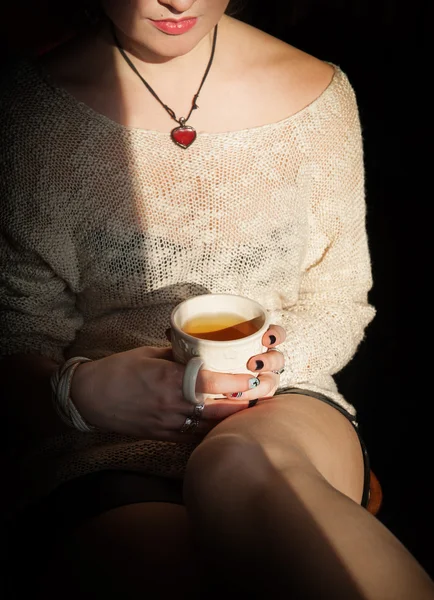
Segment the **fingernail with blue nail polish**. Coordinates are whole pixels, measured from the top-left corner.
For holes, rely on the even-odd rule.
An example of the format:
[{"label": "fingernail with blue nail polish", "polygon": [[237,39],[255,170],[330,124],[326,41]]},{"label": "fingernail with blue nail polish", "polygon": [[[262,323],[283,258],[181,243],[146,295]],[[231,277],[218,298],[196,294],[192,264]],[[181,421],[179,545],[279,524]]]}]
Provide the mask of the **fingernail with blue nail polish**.
[{"label": "fingernail with blue nail polish", "polygon": [[253,399],[255,400],[250,400],[248,404],[248,408],[250,408],[256,405],[258,401],[258,399]]},{"label": "fingernail with blue nail polish", "polygon": [[276,341],[276,336],[273,335],[269,335],[270,344],[274,344]]},{"label": "fingernail with blue nail polish", "polygon": [[260,382],[258,378],[254,377],[253,377],[249,379],[248,383],[249,389],[253,389],[259,386]]},{"label": "fingernail with blue nail polish", "polygon": [[260,370],[263,369],[264,365],[264,362],[261,360],[256,360],[256,370]]}]

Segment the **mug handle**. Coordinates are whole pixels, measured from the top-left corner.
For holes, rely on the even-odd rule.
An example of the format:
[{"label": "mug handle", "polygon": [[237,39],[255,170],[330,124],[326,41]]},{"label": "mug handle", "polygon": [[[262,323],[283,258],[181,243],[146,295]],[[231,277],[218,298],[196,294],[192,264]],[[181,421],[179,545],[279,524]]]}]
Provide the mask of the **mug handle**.
[{"label": "mug handle", "polygon": [[196,394],[196,384],[198,373],[204,364],[204,360],[200,357],[193,357],[187,362],[185,369],[182,384],[182,391],[184,399],[188,402],[193,405],[201,404],[204,400],[206,394]]}]

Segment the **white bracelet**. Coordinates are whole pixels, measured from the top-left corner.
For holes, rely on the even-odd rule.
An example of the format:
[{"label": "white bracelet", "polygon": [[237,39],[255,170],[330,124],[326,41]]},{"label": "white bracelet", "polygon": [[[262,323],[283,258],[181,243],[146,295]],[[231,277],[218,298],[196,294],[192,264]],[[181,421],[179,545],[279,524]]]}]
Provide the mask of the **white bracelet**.
[{"label": "white bracelet", "polygon": [[96,428],[87,423],[80,414],[72,401],[70,393],[72,378],[76,368],[82,363],[91,361],[91,359],[77,356],[69,359],[55,371],[51,377],[52,398],[55,409],[62,420],[68,425],[82,432],[90,432]]}]

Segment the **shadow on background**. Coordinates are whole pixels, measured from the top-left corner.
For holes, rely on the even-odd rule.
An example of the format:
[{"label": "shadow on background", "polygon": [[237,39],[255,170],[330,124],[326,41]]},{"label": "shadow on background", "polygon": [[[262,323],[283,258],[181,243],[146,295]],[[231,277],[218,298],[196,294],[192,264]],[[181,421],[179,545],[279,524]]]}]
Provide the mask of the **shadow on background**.
[{"label": "shadow on background", "polygon": [[424,186],[424,150],[427,146],[424,87],[426,44],[426,9],[422,0],[413,1],[406,10],[394,0],[373,0],[289,2],[288,17],[278,2],[276,11],[261,12],[261,1],[250,0],[249,21],[301,49],[322,59],[338,64],[348,76],[357,94],[365,146],[367,209],[367,225],[371,251],[374,286],[369,298],[378,311],[356,356],[337,377],[338,384],[345,395],[358,409],[360,423],[371,457],[372,466],[383,487],[384,501],[378,517],[407,547],[430,574],[434,577],[434,555],[431,543],[433,496],[429,482],[431,447],[431,429],[427,415],[431,398],[425,376],[431,370],[428,361],[431,352],[426,350],[430,313],[426,310],[427,276],[432,270],[428,242],[432,237],[425,199],[429,185]]},{"label": "shadow on background", "polygon": [[[319,58],[338,64],[348,76],[357,94],[365,144],[366,184],[368,216],[367,222],[375,283],[370,298],[378,313],[354,359],[337,377],[341,389],[358,410],[362,433],[370,451],[372,466],[383,487],[384,502],[378,518],[404,543],[434,578],[434,560],[431,544],[433,494],[428,494],[427,475],[431,473],[430,425],[426,415],[430,403],[429,380],[425,384],[425,374],[431,371],[426,348],[430,312],[425,310],[427,281],[432,269],[429,260],[428,240],[432,237],[423,179],[424,136],[431,99],[424,96],[424,61],[426,38],[423,0],[415,0],[403,10],[396,0],[312,0],[270,1],[250,0],[240,18]],[[17,0],[13,5],[1,9],[0,20],[3,61],[11,54],[50,46],[67,36],[67,26],[74,25],[73,3],[50,0]]]}]

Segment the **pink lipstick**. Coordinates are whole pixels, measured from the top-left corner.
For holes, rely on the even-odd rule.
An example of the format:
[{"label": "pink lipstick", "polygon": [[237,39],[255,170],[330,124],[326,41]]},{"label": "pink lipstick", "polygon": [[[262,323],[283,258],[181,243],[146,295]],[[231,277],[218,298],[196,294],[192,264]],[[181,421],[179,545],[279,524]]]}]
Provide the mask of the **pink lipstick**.
[{"label": "pink lipstick", "polygon": [[154,26],[165,33],[172,35],[179,35],[185,33],[193,28],[197,21],[197,18],[185,18],[187,19],[173,20],[175,19],[159,20],[151,20]]}]

